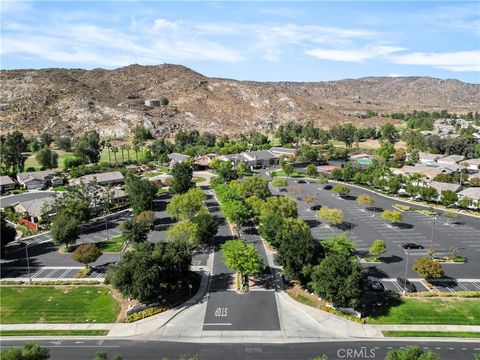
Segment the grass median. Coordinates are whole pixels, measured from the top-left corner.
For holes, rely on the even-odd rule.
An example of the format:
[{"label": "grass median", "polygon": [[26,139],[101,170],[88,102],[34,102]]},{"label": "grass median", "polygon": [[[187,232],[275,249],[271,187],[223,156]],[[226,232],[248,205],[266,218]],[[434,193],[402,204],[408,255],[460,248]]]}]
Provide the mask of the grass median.
[{"label": "grass median", "polygon": [[480,325],[480,299],[466,299],[446,298],[442,299],[434,298],[408,299],[403,298],[399,305],[384,310],[382,315],[369,318],[368,323],[373,324],[425,324],[448,325]]},{"label": "grass median", "polygon": [[0,336],[104,336],[108,334],[109,330],[45,330],[0,330]]},{"label": "grass median", "polygon": [[474,332],[440,331],[384,331],[383,334],[387,337],[444,337],[465,338],[480,338],[480,332]]},{"label": "grass median", "polygon": [[2,286],[0,290],[1,305],[0,312],[0,323],[7,324],[50,323],[114,323],[121,308],[111,295],[111,291],[108,287],[100,286]]},{"label": "grass median", "polygon": [[124,240],[122,235],[110,238],[107,240],[100,243],[102,252],[121,252],[123,248],[124,244]]}]

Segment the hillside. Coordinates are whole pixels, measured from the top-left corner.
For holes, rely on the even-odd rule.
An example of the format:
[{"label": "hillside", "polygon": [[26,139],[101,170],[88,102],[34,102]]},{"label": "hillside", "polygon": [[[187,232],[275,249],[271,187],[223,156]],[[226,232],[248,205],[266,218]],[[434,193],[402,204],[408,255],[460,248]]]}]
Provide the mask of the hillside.
[{"label": "hillside", "polygon": [[[443,80],[425,77],[391,77],[352,79],[338,81],[307,83],[294,83],[288,82],[266,83],[209,78],[182,66],[165,64],[158,66],[147,66],[133,65],[113,70],[96,69],[92,70],[68,69],[18,70],[1,71],[0,89],[1,133],[17,129],[34,135],[46,130],[56,134],[76,135],[89,129],[96,129],[106,136],[127,136],[135,124],[143,124],[151,129],[157,135],[170,134],[179,129],[189,129],[206,130],[217,133],[236,134],[253,130],[269,131],[281,124],[291,121],[305,122],[312,120],[319,126],[325,127],[336,123],[349,122],[361,125],[377,124],[386,120],[379,118],[363,119],[349,115],[371,111],[388,113],[400,111],[406,112],[414,110],[447,110],[453,112],[478,111],[480,107],[480,85],[464,83],[457,80]],[[149,107],[144,105],[144,100],[168,97],[169,106]]]}]

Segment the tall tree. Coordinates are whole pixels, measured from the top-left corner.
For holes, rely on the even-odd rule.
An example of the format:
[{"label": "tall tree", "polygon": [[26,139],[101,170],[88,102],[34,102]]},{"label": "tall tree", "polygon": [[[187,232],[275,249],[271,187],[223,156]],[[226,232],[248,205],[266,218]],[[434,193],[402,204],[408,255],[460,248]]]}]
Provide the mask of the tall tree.
[{"label": "tall tree", "polygon": [[102,254],[102,252],[99,247],[92,243],[80,244],[73,252],[72,255],[72,259],[83,264],[88,268],[90,264],[96,261]]},{"label": "tall tree", "polygon": [[45,132],[41,134],[40,139],[41,142],[43,147],[50,147],[51,143],[54,141],[53,136],[49,133]]},{"label": "tall tree", "polygon": [[312,279],[311,286],[316,295],[330,302],[335,306],[345,307],[356,306],[359,304],[365,277],[364,269],[356,258],[345,254],[334,254],[323,259],[314,269],[312,273]]},{"label": "tall tree", "polygon": [[198,188],[193,188],[182,194],[178,194],[173,196],[173,197],[167,206],[167,211],[172,218],[176,220],[190,219],[191,220],[197,216],[201,212],[207,212],[204,202],[206,198],[205,194]]},{"label": "tall tree", "polygon": [[94,163],[98,163],[100,159],[101,153],[100,135],[96,130],[92,130],[83,134],[78,140],[75,147],[75,155],[81,158],[86,162]]},{"label": "tall tree", "polygon": [[170,241],[187,243],[190,246],[195,246],[200,244],[201,240],[201,233],[198,225],[194,222],[190,220],[182,220],[170,227],[167,231],[167,239]]},{"label": "tall tree", "polygon": [[51,234],[53,241],[57,244],[64,244],[68,249],[68,246],[76,241],[79,235],[79,230],[78,228],[79,222],[76,218],[72,218],[69,214],[61,213],[54,217],[51,227]]},{"label": "tall tree", "polygon": [[50,358],[49,349],[41,347],[36,343],[30,343],[26,342],[21,348],[14,347],[16,348],[2,349],[0,355],[1,360],[47,360]]},{"label": "tall tree", "polygon": [[6,245],[11,242],[15,240],[16,235],[16,231],[15,227],[12,226],[7,223],[4,212],[0,210],[0,223],[1,227],[0,246],[0,258],[3,258]]},{"label": "tall tree", "polygon": [[150,231],[151,227],[150,223],[144,220],[131,219],[127,219],[122,223],[120,227],[122,231],[123,240],[127,243],[131,243],[136,244],[147,241],[148,234]]},{"label": "tall tree", "polygon": [[36,155],[36,159],[40,165],[44,168],[49,169],[53,169],[58,167],[58,154],[49,147],[45,146],[39,150]]},{"label": "tall tree", "polygon": [[310,264],[314,255],[314,241],[308,226],[302,219],[290,218],[289,219],[285,219],[277,234],[276,241],[279,245],[279,263],[283,266],[285,276],[290,279],[297,279],[302,281],[302,271],[305,265]]},{"label": "tall tree", "polygon": [[145,210],[150,210],[152,207],[152,203],[155,197],[156,193],[156,189],[153,184],[149,181],[145,179],[141,179],[136,176],[130,176],[126,178],[125,190],[128,195],[130,204],[132,207],[134,214],[137,215]]},{"label": "tall tree", "polygon": [[352,239],[350,238],[348,233],[344,233],[340,235],[332,235],[321,241],[321,244],[324,249],[327,256],[334,254],[339,254],[352,255],[355,250],[355,245]]},{"label": "tall tree", "polygon": [[23,152],[27,150],[27,142],[22,133],[18,131],[16,131],[7,134],[1,144],[0,152],[1,162],[6,169],[10,169],[14,172],[19,172],[23,171],[25,162],[27,157]]},{"label": "tall tree", "polygon": [[195,186],[194,182],[192,180],[193,176],[193,172],[192,168],[189,164],[185,163],[178,163],[173,166],[172,171],[173,180],[172,185],[169,189],[175,194],[181,194],[186,192]]},{"label": "tall tree", "polygon": [[255,246],[250,244],[246,244],[243,240],[230,240],[221,245],[221,250],[225,261],[225,265],[241,274],[242,282],[242,287],[246,280],[245,276],[259,274],[264,267],[262,259]]}]

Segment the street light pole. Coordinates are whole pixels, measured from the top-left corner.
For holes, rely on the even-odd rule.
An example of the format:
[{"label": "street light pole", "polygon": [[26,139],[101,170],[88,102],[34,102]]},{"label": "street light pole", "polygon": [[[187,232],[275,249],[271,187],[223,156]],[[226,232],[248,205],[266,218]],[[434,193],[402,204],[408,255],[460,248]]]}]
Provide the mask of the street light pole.
[{"label": "street light pole", "polygon": [[108,213],[106,217],[105,215],[105,222],[106,226],[105,224],[106,228],[105,226],[106,232],[106,240],[108,240]]}]

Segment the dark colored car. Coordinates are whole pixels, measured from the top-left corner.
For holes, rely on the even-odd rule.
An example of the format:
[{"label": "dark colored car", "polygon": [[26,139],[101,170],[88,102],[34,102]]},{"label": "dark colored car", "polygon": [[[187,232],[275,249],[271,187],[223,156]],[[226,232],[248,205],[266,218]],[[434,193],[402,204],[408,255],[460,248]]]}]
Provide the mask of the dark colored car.
[{"label": "dark colored car", "polygon": [[423,249],[425,248],[421,245],[414,243],[402,243],[402,248],[407,249]]},{"label": "dark colored car", "polygon": [[312,207],[311,205],[311,210],[316,211],[320,210],[322,207],[322,205],[313,205]]},{"label": "dark colored car", "polygon": [[325,185],[323,189],[328,190],[332,190],[333,186],[332,188],[332,185],[326,185],[326,187]]},{"label": "dark colored car", "polygon": [[285,192],[289,191],[285,188],[282,188],[278,190],[281,192]]},{"label": "dark colored car", "polygon": [[375,279],[370,279],[369,277],[368,281],[370,289],[374,291],[385,291],[385,287],[384,286],[379,280]]},{"label": "dark colored car", "polygon": [[304,180],[298,180],[297,183],[300,184],[305,184],[308,182]]},{"label": "dark colored car", "polygon": [[403,278],[397,278],[397,283],[402,290],[406,292],[416,292],[417,290],[415,286],[410,282],[407,280]]}]

